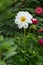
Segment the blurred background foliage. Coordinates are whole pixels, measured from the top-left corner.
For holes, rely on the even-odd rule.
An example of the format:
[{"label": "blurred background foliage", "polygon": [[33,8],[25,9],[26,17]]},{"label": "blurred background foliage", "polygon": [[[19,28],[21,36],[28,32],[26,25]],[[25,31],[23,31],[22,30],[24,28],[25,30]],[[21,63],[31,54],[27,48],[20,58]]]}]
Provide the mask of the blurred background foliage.
[{"label": "blurred background foliage", "polygon": [[[43,28],[43,14],[39,16],[35,14],[35,8],[39,6],[41,6],[43,9],[43,0],[0,0],[0,65],[25,65],[23,64],[28,65],[43,65],[43,47],[39,45],[37,40],[40,40],[38,39],[43,38],[43,33],[39,33],[36,31],[40,28]],[[30,32],[28,36],[26,36],[25,44],[23,46],[23,41],[24,43],[23,38],[23,33],[22,35],[23,31],[23,30],[20,31],[14,23],[14,21],[16,14],[20,11],[26,11],[30,12],[33,16],[34,17],[38,19],[39,20],[39,24],[37,25],[31,25],[30,27],[30,24],[28,30],[27,29],[26,32],[27,35],[27,31],[29,31],[29,28],[31,33]]]}]

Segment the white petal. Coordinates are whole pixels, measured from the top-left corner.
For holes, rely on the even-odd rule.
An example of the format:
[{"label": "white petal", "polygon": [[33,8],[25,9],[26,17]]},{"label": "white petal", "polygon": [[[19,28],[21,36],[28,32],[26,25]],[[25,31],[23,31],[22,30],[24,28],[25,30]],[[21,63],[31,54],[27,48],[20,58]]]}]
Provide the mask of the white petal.
[{"label": "white petal", "polygon": [[33,16],[28,12],[26,12],[26,16],[31,19]]},{"label": "white petal", "polygon": [[17,17],[20,18],[21,16],[25,16],[29,18],[30,18],[34,17],[28,12],[26,11],[22,11],[18,13],[17,12]]},{"label": "white petal", "polygon": [[20,30],[22,28],[22,24],[19,24],[18,27]]},{"label": "white petal", "polygon": [[21,24],[20,19],[16,18],[18,19],[15,19],[15,23],[17,24],[20,24],[20,22]]},{"label": "white petal", "polygon": [[31,24],[33,22],[29,19],[28,18],[26,22]]},{"label": "white petal", "polygon": [[17,18],[21,18],[19,17],[25,16],[24,13],[25,12],[21,12],[17,13],[16,19]]},{"label": "white petal", "polygon": [[24,23],[23,26],[24,28],[28,28],[28,23]]}]

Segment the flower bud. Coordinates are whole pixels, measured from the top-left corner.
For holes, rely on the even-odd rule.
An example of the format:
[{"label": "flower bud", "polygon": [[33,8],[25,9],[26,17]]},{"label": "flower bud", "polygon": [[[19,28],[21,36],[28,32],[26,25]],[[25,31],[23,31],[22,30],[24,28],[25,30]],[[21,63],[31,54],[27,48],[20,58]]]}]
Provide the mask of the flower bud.
[{"label": "flower bud", "polygon": [[38,16],[39,15],[43,13],[43,9],[41,7],[37,7],[35,10],[35,12]]},{"label": "flower bud", "polygon": [[39,43],[42,47],[43,45],[43,39],[42,37],[39,41]]},{"label": "flower bud", "polygon": [[38,20],[35,18],[33,18],[31,19],[33,24],[38,24]]},{"label": "flower bud", "polygon": [[43,32],[43,29],[38,29],[38,32]]}]

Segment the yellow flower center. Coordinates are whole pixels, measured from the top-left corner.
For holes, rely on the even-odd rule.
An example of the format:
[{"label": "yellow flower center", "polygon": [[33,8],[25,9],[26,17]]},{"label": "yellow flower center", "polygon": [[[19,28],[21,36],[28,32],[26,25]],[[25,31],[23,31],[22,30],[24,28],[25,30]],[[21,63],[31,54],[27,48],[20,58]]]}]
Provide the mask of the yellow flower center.
[{"label": "yellow flower center", "polygon": [[25,22],[26,18],[27,17],[22,16],[21,19],[22,22]]}]

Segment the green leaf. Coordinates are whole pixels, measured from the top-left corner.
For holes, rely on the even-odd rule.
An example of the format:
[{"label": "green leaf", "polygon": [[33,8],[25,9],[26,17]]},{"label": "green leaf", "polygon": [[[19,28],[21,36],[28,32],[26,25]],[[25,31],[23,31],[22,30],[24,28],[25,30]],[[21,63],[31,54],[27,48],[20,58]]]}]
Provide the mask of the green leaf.
[{"label": "green leaf", "polygon": [[5,38],[5,39],[2,43],[1,49],[2,48],[3,49],[7,49],[11,48],[12,45],[14,45],[14,38]]},{"label": "green leaf", "polygon": [[5,56],[3,60],[9,59],[11,57],[17,54],[17,52],[13,51],[8,51],[7,55]]},{"label": "green leaf", "polygon": [[30,37],[36,42],[37,42],[37,39],[34,34],[30,33]]},{"label": "green leaf", "polygon": [[4,39],[2,35],[0,35],[0,41],[3,41]]},{"label": "green leaf", "polygon": [[5,65],[7,64],[3,61],[0,61],[0,65]]}]

